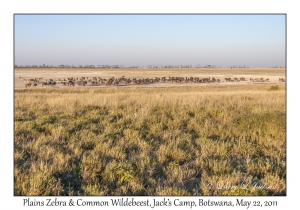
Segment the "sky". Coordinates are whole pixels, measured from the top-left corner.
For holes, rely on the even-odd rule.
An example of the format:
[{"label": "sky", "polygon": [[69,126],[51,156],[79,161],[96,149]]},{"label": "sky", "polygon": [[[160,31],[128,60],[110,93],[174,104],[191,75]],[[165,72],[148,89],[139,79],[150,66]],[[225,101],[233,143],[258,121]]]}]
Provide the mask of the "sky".
[{"label": "sky", "polygon": [[286,18],[285,14],[251,15],[207,15],[203,14],[159,15],[150,14],[130,15],[55,15],[36,15],[14,14],[14,61],[15,65],[106,65],[140,66],[155,65],[202,65],[213,65],[225,67],[236,65],[252,67],[286,67]]}]

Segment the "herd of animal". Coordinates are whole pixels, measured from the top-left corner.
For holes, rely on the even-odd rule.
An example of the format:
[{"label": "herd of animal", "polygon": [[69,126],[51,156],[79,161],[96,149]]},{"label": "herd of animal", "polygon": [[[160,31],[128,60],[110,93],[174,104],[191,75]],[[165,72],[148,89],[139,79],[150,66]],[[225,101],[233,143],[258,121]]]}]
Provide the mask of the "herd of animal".
[{"label": "herd of animal", "polygon": [[[76,86],[74,85],[83,86],[89,85],[92,86],[97,86],[104,85],[102,86],[134,85],[148,84],[159,83],[214,83],[229,82],[233,82],[248,81],[244,77],[238,78],[237,77],[231,78],[225,78],[225,81],[222,81],[213,77],[204,78],[194,77],[165,77],[143,78],[134,78],[130,79],[123,76],[119,78],[111,77],[107,79],[99,77],[84,77],[76,78],[72,77],[65,79],[50,79],[36,78],[26,79],[22,77],[18,77],[25,83],[25,87],[35,87],[41,84],[43,88],[43,86],[54,86],[58,84],[65,86]],[[250,78],[250,82],[269,82],[269,79],[259,78]],[[279,82],[285,82],[285,78],[279,78]]]}]

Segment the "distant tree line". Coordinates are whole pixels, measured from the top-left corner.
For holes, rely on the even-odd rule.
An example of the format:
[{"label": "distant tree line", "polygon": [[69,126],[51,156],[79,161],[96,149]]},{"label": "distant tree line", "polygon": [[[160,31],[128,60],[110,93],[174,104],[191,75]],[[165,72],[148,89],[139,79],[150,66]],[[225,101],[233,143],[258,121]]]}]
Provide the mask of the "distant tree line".
[{"label": "distant tree line", "polygon": [[113,65],[62,65],[48,65],[42,64],[44,65],[14,65],[15,68],[95,68],[106,69],[125,68],[249,68],[248,66],[244,65],[231,65],[225,66],[207,65],[201,66],[200,64],[196,65],[158,65],[147,65],[146,67],[142,66],[133,66]]}]

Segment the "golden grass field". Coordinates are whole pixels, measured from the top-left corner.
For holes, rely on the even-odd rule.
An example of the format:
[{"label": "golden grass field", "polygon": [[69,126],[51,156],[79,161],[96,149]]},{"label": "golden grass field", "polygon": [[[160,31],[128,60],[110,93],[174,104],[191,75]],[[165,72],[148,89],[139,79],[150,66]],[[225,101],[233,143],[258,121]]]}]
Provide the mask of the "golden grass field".
[{"label": "golden grass field", "polygon": [[60,72],[55,70],[25,70],[15,69],[14,111],[14,195],[56,195],[148,195],[153,196],[162,195],[166,196],[175,195],[286,195],[286,83],[278,83],[278,77],[285,77],[285,69],[221,69],[207,70],[203,69],[177,70],[172,69],[165,72],[136,69],[130,70],[99,70],[104,76],[117,75],[135,76],[160,75],[168,76],[185,75],[218,75],[222,77],[229,75],[245,75],[249,78],[258,75],[275,79],[268,83],[254,83],[211,85],[148,86],[114,87],[61,87],[25,88],[16,86],[19,75],[33,77],[40,75],[57,77],[79,73],[85,76],[89,73],[96,74],[94,70],[68,70]]}]

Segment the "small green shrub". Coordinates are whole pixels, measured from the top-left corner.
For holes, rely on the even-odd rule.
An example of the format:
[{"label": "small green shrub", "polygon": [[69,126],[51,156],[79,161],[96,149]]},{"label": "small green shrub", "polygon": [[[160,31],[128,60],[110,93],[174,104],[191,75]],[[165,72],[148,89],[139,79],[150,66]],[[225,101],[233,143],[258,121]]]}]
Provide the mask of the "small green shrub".
[{"label": "small green shrub", "polygon": [[277,85],[273,85],[275,86],[271,86],[268,90],[269,91],[279,90],[279,86]]}]

